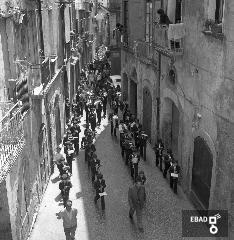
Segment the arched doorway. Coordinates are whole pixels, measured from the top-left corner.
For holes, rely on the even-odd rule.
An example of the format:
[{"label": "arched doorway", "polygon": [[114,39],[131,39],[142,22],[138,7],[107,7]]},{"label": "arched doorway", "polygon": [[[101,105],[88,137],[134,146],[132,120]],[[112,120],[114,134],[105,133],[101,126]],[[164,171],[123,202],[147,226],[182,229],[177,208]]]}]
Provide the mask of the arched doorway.
[{"label": "arched doorway", "polygon": [[164,105],[163,111],[163,115],[162,134],[162,139],[165,144],[165,146],[168,150],[170,148],[172,151],[174,156],[178,161],[178,146],[179,126],[179,122],[180,114],[178,109],[174,102],[170,99],[165,97],[164,101],[163,105]]},{"label": "arched doorway", "polygon": [[122,86],[122,99],[123,101],[127,101],[128,99],[128,77],[126,73],[123,73]]},{"label": "arched doorway", "polygon": [[149,140],[151,137],[151,131],[152,113],[152,99],[150,91],[146,86],[143,90],[143,129],[149,137]]},{"label": "arched doorway", "polygon": [[131,80],[130,81],[130,109],[131,113],[135,115],[137,118],[137,85],[135,81]]},{"label": "arched doorway", "polygon": [[196,137],[194,141],[193,163],[192,174],[192,187],[191,185],[192,192],[195,197],[198,201],[199,207],[206,209],[210,208],[209,207],[210,192],[211,184],[212,172],[213,164],[213,156],[207,144],[204,139],[200,137]]}]

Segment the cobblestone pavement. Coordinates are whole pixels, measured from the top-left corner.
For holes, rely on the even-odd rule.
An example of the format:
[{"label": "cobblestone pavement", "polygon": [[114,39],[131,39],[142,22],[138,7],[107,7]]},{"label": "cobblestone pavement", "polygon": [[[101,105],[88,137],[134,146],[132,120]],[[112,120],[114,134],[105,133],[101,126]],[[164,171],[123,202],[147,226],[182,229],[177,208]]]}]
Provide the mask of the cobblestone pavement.
[{"label": "cobblestone pavement", "polygon": [[[152,240],[178,240],[183,239],[181,233],[181,209],[193,209],[193,207],[185,197],[181,194],[175,195],[169,187],[167,180],[163,178],[161,173],[156,167],[152,167],[146,162],[141,161],[139,169],[145,170],[147,180],[146,184],[147,198],[147,202],[143,214],[144,233],[140,233],[137,228],[135,215],[133,224],[129,219],[128,214],[129,208],[127,198],[128,188],[132,183],[129,171],[125,165],[120,153],[119,138],[112,137],[110,134],[110,127],[108,126],[107,119],[103,119],[101,127],[98,130],[98,136],[96,142],[97,154],[102,164],[101,170],[106,181],[107,186],[106,191],[108,195],[105,197],[106,207],[105,213],[103,213],[100,206],[100,201],[95,207],[94,202],[94,191],[91,182],[91,177],[88,172],[87,166],[84,160],[84,153],[82,150],[78,157],[73,163],[73,174],[72,178],[73,188],[71,189],[70,198],[73,202],[73,207],[78,208],[78,226],[76,236],[76,240]],[[62,221],[57,219],[55,214],[63,208],[59,195],[58,180],[58,171],[52,177],[47,189],[33,230],[29,239],[32,240],[62,240],[66,238],[63,232]],[[209,238],[202,238],[203,240]]]}]

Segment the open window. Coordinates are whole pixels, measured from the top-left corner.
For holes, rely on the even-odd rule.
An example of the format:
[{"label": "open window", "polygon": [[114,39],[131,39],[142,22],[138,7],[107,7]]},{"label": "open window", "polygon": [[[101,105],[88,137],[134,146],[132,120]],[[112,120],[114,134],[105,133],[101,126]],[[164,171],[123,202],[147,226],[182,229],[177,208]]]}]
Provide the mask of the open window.
[{"label": "open window", "polygon": [[216,24],[222,23],[223,21],[224,2],[224,0],[209,0],[208,11],[208,19],[214,20]]},{"label": "open window", "polygon": [[123,25],[124,31],[123,40],[122,38],[121,42],[128,43],[128,35],[127,37],[129,23],[128,8],[128,1],[125,0],[123,3]]},{"label": "open window", "polygon": [[222,23],[223,19],[224,2],[224,0],[216,0],[215,16],[215,21],[217,24]]},{"label": "open window", "polygon": [[168,0],[167,2],[167,6],[165,6],[167,10],[167,14],[170,20],[173,24],[180,23],[182,22],[182,0]]},{"label": "open window", "polygon": [[218,38],[222,40],[224,38],[223,31],[223,26],[224,8],[225,4],[224,1],[226,0],[209,0],[208,11],[208,17],[204,23],[205,30],[202,32],[208,35],[211,35]]},{"label": "open window", "polygon": [[[168,0],[167,5],[167,14],[169,18],[172,23],[171,27],[170,25],[168,31],[177,32],[183,32],[182,28],[184,27],[182,25],[181,27],[182,21],[182,0]],[[182,47],[182,35],[180,39],[178,36],[178,34],[174,34],[177,35],[172,38],[173,39],[169,39],[169,49],[170,49],[177,52],[178,51],[176,50],[181,51]],[[173,30],[169,29],[173,27]],[[175,40],[174,38],[175,37]]]}]

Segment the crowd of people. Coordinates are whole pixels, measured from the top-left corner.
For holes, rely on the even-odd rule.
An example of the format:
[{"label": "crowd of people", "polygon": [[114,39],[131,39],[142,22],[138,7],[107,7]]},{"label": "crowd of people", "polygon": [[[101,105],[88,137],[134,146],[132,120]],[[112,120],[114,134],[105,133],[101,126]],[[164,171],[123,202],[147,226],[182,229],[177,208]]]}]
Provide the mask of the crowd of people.
[{"label": "crowd of people", "polygon": [[[131,220],[135,211],[136,213],[139,230],[143,232],[142,219],[142,212],[146,199],[146,194],[145,187],[146,177],[144,171],[137,169],[142,156],[143,161],[146,161],[147,134],[143,131],[142,126],[136,116],[130,112],[129,107],[127,102],[121,100],[121,90],[119,86],[115,87],[110,80],[110,66],[107,56],[100,60],[96,60],[88,65],[81,73],[81,79],[76,94],[72,103],[67,98],[65,103],[66,119],[66,131],[62,143],[58,148],[55,157],[55,162],[59,171],[60,182],[59,187],[63,201],[65,212],[71,210],[72,203],[69,199],[69,193],[72,186],[71,178],[72,174],[72,162],[79,153],[79,148],[84,149],[85,155],[85,159],[91,178],[92,183],[96,193],[94,199],[95,205],[100,198],[102,210],[106,209],[104,196],[107,195],[105,191],[106,183],[103,175],[101,172],[101,161],[98,157],[95,145],[96,131],[100,124],[102,119],[108,118],[110,125],[110,135],[117,139],[117,132],[119,132],[119,141],[122,158],[129,170],[134,185],[128,189],[128,201],[130,206],[129,215]],[[170,174],[170,185],[177,194],[177,185],[180,168],[170,149],[165,151],[163,141],[159,138],[154,148],[156,157],[156,164],[163,173],[163,175],[166,179],[168,171]],[[84,135],[80,142],[80,134],[81,130],[80,123],[84,113],[85,115],[85,126]],[[66,229],[65,233],[68,239],[74,239],[74,225],[71,230]],[[109,110],[107,115],[107,105],[109,105]],[[64,214],[59,215],[64,219]]]},{"label": "crowd of people", "polygon": [[[177,190],[178,176],[180,172],[180,168],[178,164],[178,162],[174,157],[171,149],[169,149],[165,150],[164,143],[163,145],[162,139],[158,139],[156,144],[155,145],[154,149],[155,153],[155,163],[158,168],[159,166],[160,171],[163,173],[163,177],[166,178],[167,176],[168,171],[170,175],[170,186],[177,195]],[[164,164],[164,170],[163,167],[163,162]]]},{"label": "crowd of people", "polygon": [[[66,128],[62,143],[57,149],[57,152],[55,156],[55,162],[59,171],[59,176],[60,180],[59,187],[65,209],[61,212],[57,214],[59,218],[63,218],[64,228],[66,239],[74,239],[76,228],[76,219],[77,211],[70,206],[72,206],[72,202],[69,198],[70,189],[72,188],[71,175],[72,177],[72,162],[77,159],[73,157],[78,156],[80,148],[85,150],[85,161],[91,174],[91,180],[96,193],[94,199],[94,203],[97,204],[98,199],[101,199],[101,206],[103,211],[105,208],[105,200],[104,200],[106,184],[103,175],[100,170],[101,162],[97,155],[95,145],[96,129],[101,123],[101,119],[107,117],[107,104],[112,102],[113,95],[119,90],[112,85],[109,77],[110,75],[110,64],[108,60],[107,54],[104,54],[100,60],[100,58],[89,64],[81,71],[79,85],[75,96],[71,105],[69,99],[66,99],[65,105],[66,119]],[[80,140],[80,134],[81,130],[80,123],[84,113],[85,115],[85,122],[84,137]]]}]

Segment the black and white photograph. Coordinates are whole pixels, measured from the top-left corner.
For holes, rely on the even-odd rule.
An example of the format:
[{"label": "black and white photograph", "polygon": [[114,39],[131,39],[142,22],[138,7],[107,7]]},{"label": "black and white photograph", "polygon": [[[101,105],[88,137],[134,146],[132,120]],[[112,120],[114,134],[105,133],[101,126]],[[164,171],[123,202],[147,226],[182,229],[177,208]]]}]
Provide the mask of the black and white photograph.
[{"label": "black and white photograph", "polygon": [[234,240],[234,0],[0,0],[0,240],[214,240]]}]

